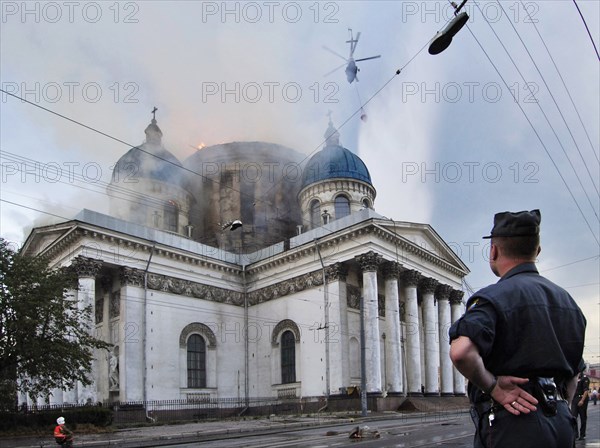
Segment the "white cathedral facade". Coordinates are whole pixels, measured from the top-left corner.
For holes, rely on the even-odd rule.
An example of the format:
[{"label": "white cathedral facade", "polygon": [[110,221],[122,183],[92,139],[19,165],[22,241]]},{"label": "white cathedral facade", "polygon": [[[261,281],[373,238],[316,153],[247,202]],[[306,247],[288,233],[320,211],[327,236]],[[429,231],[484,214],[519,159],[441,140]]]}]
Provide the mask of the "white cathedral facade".
[{"label": "white cathedral facade", "polygon": [[154,118],[147,128],[145,143],[128,151],[116,164],[108,191],[110,199],[109,216],[85,209],[71,221],[33,229],[24,246],[24,253],[49,257],[53,266],[73,266],[79,276],[79,289],[73,292],[82,306],[91,306],[96,335],[114,346],[110,352],[99,352],[93,364],[94,381],[91,386],[52,391],[50,403],[71,403],[212,398],[307,397],[336,395],[361,384],[361,303],[367,393],[376,397],[465,395],[464,378],[453,368],[449,357],[448,328],[463,312],[462,279],[469,270],[430,225],[391,220],[374,212],[376,191],[363,160],[339,144],[339,135],[330,122],[324,147],[309,159],[289,148],[264,142],[236,142],[204,148],[181,163],[163,145],[161,132]]}]

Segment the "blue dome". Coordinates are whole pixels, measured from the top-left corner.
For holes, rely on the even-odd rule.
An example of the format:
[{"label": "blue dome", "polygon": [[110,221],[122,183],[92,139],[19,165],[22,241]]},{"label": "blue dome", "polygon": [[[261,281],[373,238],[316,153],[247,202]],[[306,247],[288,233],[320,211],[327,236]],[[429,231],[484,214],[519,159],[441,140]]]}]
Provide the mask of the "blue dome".
[{"label": "blue dome", "polygon": [[340,178],[353,179],[365,182],[372,185],[370,174],[364,162],[358,156],[347,149],[339,145],[328,145],[312,157],[304,170],[302,188],[317,182],[329,179]]}]

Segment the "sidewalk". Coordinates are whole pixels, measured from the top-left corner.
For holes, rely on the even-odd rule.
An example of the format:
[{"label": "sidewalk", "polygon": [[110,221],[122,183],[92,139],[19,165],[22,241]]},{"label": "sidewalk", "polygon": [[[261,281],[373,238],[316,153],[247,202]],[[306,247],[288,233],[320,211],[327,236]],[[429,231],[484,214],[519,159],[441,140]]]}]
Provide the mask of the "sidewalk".
[{"label": "sidewalk", "polygon": [[[207,441],[225,436],[238,437],[250,434],[264,434],[285,431],[314,426],[331,426],[343,424],[356,424],[376,419],[399,419],[418,416],[425,413],[410,413],[402,414],[395,412],[385,412],[383,413],[370,413],[367,417],[343,415],[334,415],[303,417],[280,417],[276,416],[234,421],[230,420],[157,426],[123,429],[108,433],[98,434],[76,434],[75,443],[75,448],[84,447],[124,447],[128,448],[162,446],[166,441],[191,443],[197,441]],[[0,448],[41,448],[58,447],[50,433],[45,437],[24,437],[4,438],[0,439]]]}]

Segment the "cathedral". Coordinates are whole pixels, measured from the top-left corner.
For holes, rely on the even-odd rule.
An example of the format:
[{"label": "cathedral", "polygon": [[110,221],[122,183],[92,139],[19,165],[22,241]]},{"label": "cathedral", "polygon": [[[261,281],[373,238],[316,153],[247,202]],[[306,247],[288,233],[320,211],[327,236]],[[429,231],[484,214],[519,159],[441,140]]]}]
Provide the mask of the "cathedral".
[{"label": "cathedral", "polygon": [[22,248],[25,254],[47,256],[53,266],[72,266],[79,275],[79,288],[73,292],[81,306],[91,306],[94,334],[113,345],[109,352],[98,352],[93,364],[93,384],[53,392],[49,399],[52,404],[127,401],[324,397],[347,394],[351,387],[361,385],[363,369],[367,394],[384,399],[409,396],[452,396],[465,394],[464,378],[453,368],[449,356],[448,328],[463,312],[462,278],[470,271],[429,224],[390,220],[375,212],[376,190],[367,167],[357,155],[340,144],[339,134],[330,120],[323,147],[310,157],[278,144],[262,142],[233,142],[202,148],[182,162],[163,146],[161,130],[154,117],[145,130],[145,142],[122,155],[115,165],[107,192],[110,202],[108,216],[85,208],[73,220],[33,229]]}]

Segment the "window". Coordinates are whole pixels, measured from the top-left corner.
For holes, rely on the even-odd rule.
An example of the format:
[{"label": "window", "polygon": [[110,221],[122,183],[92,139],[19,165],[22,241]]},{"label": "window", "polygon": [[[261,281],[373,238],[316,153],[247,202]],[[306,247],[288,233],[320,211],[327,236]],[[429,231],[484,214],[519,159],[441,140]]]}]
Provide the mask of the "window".
[{"label": "window", "polygon": [[350,215],[350,202],[348,198],[342,195],[335,197],[335,219],[339,219],[346,216]]},{"label": "window", "polygon": [[310,204],[310,220],[311,228],[316,228],[321,226],[321,221],[320,202],[317,200],[313,200]]},{"label": "window", "polygon": [[371,205],[368,199],[363,199],[362,204],[363,204],[363,208],[367,209],[371,208]]},{"label": "window", "polygon": [[281,366],[282,384],[291,383],[296,382],[295,367],[295,340],[293,332],[288,330],[281,335]]},{"label": "window", "polygon": [[206,344],[204,338],[196,334],[192,334],[187,341],[187,365],[188,379],[187,388],[206,388]]},{"label": "window", "polygon": [[168,200],[164,207],[164,218],[165,230],[173,232],[178,232],[178,209],[177,205],[173,200]]}]

